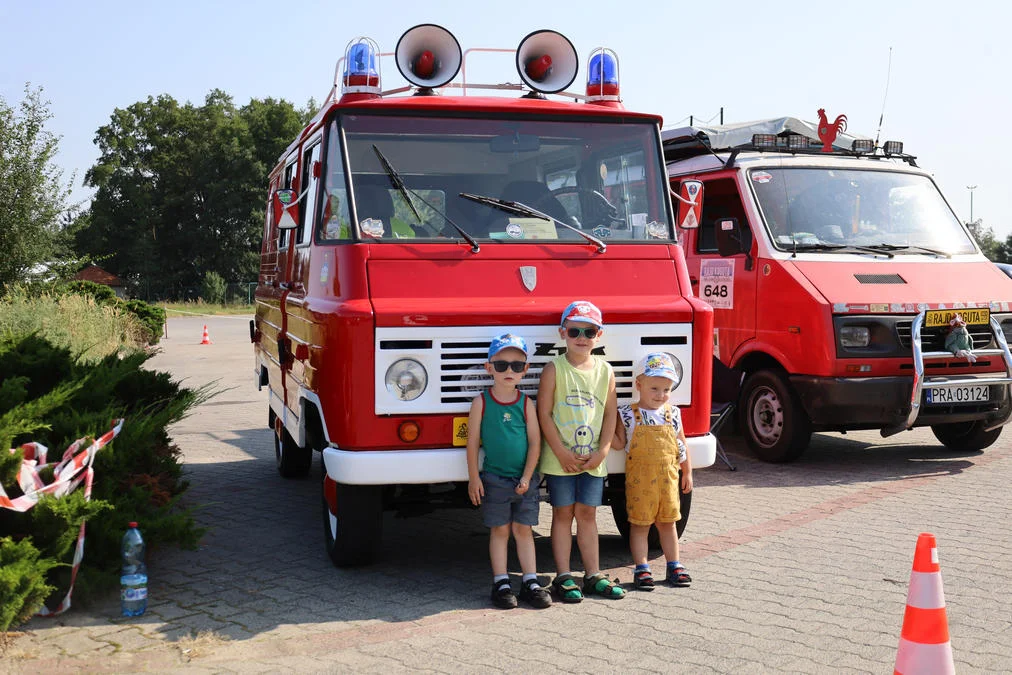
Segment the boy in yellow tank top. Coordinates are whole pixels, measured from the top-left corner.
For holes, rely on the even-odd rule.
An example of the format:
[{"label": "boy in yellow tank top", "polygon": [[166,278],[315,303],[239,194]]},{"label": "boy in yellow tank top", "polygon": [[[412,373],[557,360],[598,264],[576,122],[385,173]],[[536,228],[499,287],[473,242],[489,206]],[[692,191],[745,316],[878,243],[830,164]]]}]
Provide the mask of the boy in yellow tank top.
[{"label": "boy in yellow tank top", "polygon": [[655,585],[648,562],[648,535],[651,525],[656,526],[667,565],[666,582],[683,588],[691,583],[691,578],[679,560],[679,549],[676,524],[681,517],[679,491],[688,492],[692,490],[692,474],[679,408],[668,403],[671,391],[681,378],[670,356],[662,351],[646,355],[643,364],[643,372],[636,377],[635,385],[639,395],[639,402],[618,407],[619,422],[616,426],[614,445],[627,451],[625,490],[630,531],[629,544],[634,563],[634,588],[651,592]]},{"label": "boy in yellow tank top", "polygon": [[[552,548],[558,574],[552,585],[561,601],[569,603],[580,602],[585,592],[615,599],[624,597],[626,591],[600,571],[598,531],[596,521],[596,508],[602,504],[604,482],[607,475],[605,461],[615,432],[617,404],[614,373],[609,363],[591,354],[602,334],[603,322],[600,310],[590,302],[580,300],[570,304],[563,312],[559,332],[566,344],[566,352],[547,364],[541,374],[537,403],[537,411],[542,433],[542,449],[539,469],[546,479],[552,508]],[[585,570],[582,591],[571,572],[572,525],[575,518],[577,525],[577,542]]]}]

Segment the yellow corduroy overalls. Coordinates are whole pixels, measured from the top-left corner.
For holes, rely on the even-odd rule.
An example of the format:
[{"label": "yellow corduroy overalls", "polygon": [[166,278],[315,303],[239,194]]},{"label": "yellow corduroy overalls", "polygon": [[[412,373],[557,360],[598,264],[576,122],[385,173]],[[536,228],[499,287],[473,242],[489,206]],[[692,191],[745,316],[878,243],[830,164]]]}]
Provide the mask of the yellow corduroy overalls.
[{"label": "yellow corduroy overalls", "polygon": [[658,522],[665,523],[676,522],[680,519],[679,496],[679,452],[676,432],[672,425],[672,415],[670,405],[665,405],[665,423],[661,425],[644,425],[638,404],[631,404],[636,424],[633,431],[625,469],[626,477],[625,487],[628,519],[631,524],[644,526]]}]

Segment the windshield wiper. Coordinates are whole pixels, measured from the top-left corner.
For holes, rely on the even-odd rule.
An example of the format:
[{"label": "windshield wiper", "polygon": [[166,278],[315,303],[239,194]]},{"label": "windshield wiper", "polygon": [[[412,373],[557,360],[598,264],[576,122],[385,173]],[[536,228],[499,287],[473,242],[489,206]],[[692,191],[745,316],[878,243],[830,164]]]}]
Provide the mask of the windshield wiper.
[{"label": "windshield wiper", "polygon": [[389,179],[393,185],[398,191],[406,202],[419,223],[423,225],[424,221],[411,200],[411,195],[415,196],[444,219],[448,223],[470,244],[472,253],[478,253],[480,249],[478,242],[468,233],[451,219],[441,210],[437,208],[427,199],[405,184],[404,180],[374,143],[372,147]]},{"label": "windshield wiper", "polygon": [[895,256],[887,249],[876,248],[864,246],[855,246],[840,244],[816,243],[804,244],[800,244],[795,241],[793,247],[793,252],[792,257],[796,257],[798,251],[824,251],[848,253],[871,253],[891,258]]},{"label": "windshield wiper", "polygon": [[533,217],[553,222],[575,232],[596,245],[599,253],[605,253],[606,245],[603,241],[551,216],[520,202],[499,199],[487,196],[461,192],[459,196],[465,199],[496,208],[505,212],[528,217]]},{"label": "windshield wiper", "polygon": [[883,243],[868,246],[871,248],[889,251],[900,251],[940,256],[940,257],[951,258],[951,254],[938,250],[926,247],[906,245],[898,245]]}]

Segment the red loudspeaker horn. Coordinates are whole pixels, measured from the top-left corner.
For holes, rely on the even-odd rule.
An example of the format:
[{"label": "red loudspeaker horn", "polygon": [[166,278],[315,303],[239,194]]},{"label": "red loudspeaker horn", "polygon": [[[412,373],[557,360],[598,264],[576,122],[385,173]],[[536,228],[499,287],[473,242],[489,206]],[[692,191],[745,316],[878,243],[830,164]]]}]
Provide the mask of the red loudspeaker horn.
[{"label": "red loudspeaker horn", "polygon": [[516,52],[516,64],[519,75],[525,84],[534,90],[543,93],[556,93],[564,90],[572,84],[578,72],[579,62],[575,48],[567,38],[556,31],[548,30],[540,30],[531,33],[522,40]]},{"label": "red loudspeaker horn", "polygon": [[404,78],[413,85],[425,89],[441,87],[453,80],[462,65],[462,51],[456,39],[446,28],[433,24],[420,24],[406,31],[399,40],[395,50],[396,65]]}]

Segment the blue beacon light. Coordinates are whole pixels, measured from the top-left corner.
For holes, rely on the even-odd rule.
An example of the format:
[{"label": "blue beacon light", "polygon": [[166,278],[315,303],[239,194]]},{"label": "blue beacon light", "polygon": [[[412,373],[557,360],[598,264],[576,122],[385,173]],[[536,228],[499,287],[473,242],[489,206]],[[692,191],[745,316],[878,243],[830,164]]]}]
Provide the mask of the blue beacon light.
[{"label": "blue beacon light", "polygon": [[587,87],[586,93],[589,101],[618,101],[620,92],[618,72],[618,64],[617,57],[611,49],[600,48],[594,52],[589,61]]},{"label": "blue beacon light", "polygon": [[379,93],[380,77],[376,67],[377,51],[374,45],[368,39],[361,39],[348,47],[345,59],[345,68],[343,80],[343,91],[349,93]]}]

